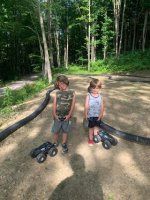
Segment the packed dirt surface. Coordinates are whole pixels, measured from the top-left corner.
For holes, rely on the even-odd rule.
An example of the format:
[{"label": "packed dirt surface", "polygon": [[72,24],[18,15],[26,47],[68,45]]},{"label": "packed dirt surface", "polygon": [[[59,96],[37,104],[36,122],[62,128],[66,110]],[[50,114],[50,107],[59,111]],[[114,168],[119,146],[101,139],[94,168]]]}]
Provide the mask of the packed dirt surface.
[{"label": "packed dirt surface", "polygon": [[[70,133],[68,142],[69,150],[68,154],[64,155],[62,153],[60,144],[58,148],[58,154],[54,157],[48,156],[44,163],[39,164],[29,156],[31,150],[46,141],[52,141],[51,129],[52,121],[52,99],[44,111],[38,117],[28,124],[15,132],[3,141],[0,144],[0,200],[92,200],[149,200],[150,196],[150,146],[146,146],[126,141],[118,138],[118,145],[113,147],[109,150],[105,150],[101,144],[96,144],[92,147],[88,147],[88,132],[83,127],[83,117],[84,101],[87,91],[88,84],[90,80],[90,76],[68,76],[70,80],[70,87],[76,91],[77,98],[76,105],[72,122],[72,132]],[[150,119],[149,115],[150,107],[150,78],[138,78],[114,76],[110,78],[102,76],[91,76],[102,80],[103,86],[101,93],[103,95],[105,103],[105,114],[103,121],[117,129],[130,133],[147,137],[150,137]],[[24,109],[7,122],[0,126],[1,130],[23,118],[33,112],[45,98],[46,91],[44,91],[37,98],[25,105]],[[51,96],[53,97],[55,90]]]}]

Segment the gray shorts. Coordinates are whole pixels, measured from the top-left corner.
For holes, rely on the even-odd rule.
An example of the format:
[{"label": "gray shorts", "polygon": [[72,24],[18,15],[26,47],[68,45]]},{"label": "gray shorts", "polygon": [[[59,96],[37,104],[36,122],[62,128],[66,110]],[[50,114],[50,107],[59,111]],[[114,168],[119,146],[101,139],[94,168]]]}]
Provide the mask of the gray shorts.
[{"label": "gray shorts", "polygon": [[70,120],[64,121],[59,121],[55,119],[54,119],[52,127],[52,131],[51,129],[52,133],[56,134],[54,133],[69,133],[71,129],[71,121]]}]

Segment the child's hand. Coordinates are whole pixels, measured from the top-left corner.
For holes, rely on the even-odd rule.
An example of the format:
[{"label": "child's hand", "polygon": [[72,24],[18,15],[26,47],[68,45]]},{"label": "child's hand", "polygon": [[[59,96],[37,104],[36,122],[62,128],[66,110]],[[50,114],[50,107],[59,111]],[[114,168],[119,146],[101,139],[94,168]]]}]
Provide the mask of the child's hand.
[{"label": "child's hand", "polygon": [[98,117],[97,121],[100,121],[101,119],[101,117]]},{"label": "child's hand", "polygon": [[84,118],[86,120],[88,120],[88,116],[86,114]]},{"label": "child's hand", "polygon": [[65,120],[63,121],[65,121],[71,118],[71,116],[70,115],[66,115],[65,118]]},{"label": "child's hand", "polygon": [[59,119],[57,115],[55,115],[54,118],[59,121]]}]

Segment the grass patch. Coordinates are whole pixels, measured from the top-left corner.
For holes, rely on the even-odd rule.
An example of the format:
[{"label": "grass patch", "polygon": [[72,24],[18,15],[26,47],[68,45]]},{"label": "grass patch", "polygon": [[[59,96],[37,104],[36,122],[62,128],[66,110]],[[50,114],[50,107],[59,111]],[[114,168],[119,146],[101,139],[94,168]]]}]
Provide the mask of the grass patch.
[{"label": "grass patch", "polygon": [[148,49],[148,50],[144,52],[140,51],[133,52],[129,52],[125,54],[121,55],[117,58],[115,56],[109,57],[106,60],[100,59],[95,62],[91,63],[90,71],[89,72],[87,66],[83,66],[73,65],[68,66],[68,69],[63,68],[65,67],[57,68],[53,69],[53,75],[55,76],[58,74],[70,74],[68,75],[89,74],[91,73],[96,74],[101,74],[108,73],[117,74],[121,74],[129,72],[133,72],[143,70],[150,70],[150,49]]},{"label": "grass patch", "polygon": [[40,92],[44,89],[49,85],[47,80],[45,79],[40,79],[34,82],[36,83],[33,84],[28,84],[21,89],[17,90],[12,90],[8,88],[6,88],[4,92],[4,96],[0,98],[0,117],[8,117],[13,111],[12,106],[22,103],[26,100],[30,99],[34,96],[39,92]]}]

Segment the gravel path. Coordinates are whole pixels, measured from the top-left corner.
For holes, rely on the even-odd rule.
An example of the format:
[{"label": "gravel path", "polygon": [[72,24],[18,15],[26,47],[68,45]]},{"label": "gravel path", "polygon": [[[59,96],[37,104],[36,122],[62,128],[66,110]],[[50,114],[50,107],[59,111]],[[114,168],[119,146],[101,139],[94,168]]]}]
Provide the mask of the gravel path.
[{"label": "gravel path", "polygon": [[[35,160],[30,158],[29,154],[31,149],[48,140],[52,141],[52,137],[50,130],[52,119],[52,106],[51,101],[42,114],[27,125],[14,133],[5,140],[0,143],[0,200],[82,200],[149,200],[150,194],[150,170],[149,166],[150,162],[150,150],[149,146],[144,146],[118,139],[118,145],[106,151],[101,144],[88,147],[87,140],[88,135],[82,124],[84,99],[86,94],[87,83],[90,79],[88,77],[70,76],[70,87],[76,90],[77,98],[76,106],[73,118],[73,126],[69,141],[69,153],[64,156],[61,152],[61,146],[58,147],[58,153],[54,158],[48,157],[44,164],[38,164]],[[133,82],[126,80],[122,81],[116,77],[114,80],[109,80],[105,77],[96,77],[102,79],[103,85],[102,93],[105,101],[105,112],[104,121],[117,129],[131,133],[149,137],[150,123],[149,113],[150,97],[150,83]],[[2,129],[28,115],[36,109],[41,101],[39,98],[28,104],[28,106],[13,118],[1,127]],[[46,91],[38,95],[43,99],[45,96]]]},{"label": "gravel path", "polygon": [[26,84],[30,84],[35,83],[33,82],[39,78],[39,75],[30,75],[32,76],[27,76],[22,79],[18,81],[13,82],[8,84],[7,86],[0,88],[0,95],[1,97],[4,93],[4,91],[6,88],[10,88],[11,90],[15,90],[23,88]]}]

